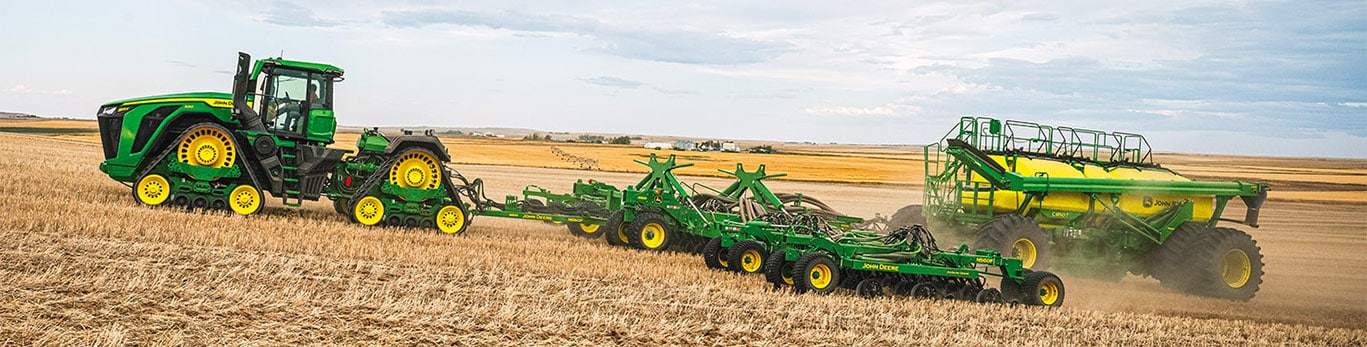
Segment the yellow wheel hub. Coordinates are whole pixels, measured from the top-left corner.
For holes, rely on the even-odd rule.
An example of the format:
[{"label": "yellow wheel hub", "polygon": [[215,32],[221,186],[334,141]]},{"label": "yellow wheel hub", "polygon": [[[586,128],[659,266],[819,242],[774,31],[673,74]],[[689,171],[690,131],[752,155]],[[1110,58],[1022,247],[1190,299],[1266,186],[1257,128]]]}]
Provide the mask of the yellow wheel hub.
[{"label": "yellow wheel hub", "polygon": [[449,205],[442,208],[436,215],[436,223],[440,231],[448,234],[452,234],[460,232],[465,223],[465,216],[463,211],[459,207]]},{"label": "yellow wheel hub", "polygon": [[228,200],[230,208],[236,213],[244,215],[252,214],[259,210],[263,202],[259,191],[251,185],[241,185],[231,190]]},{"label": "yellow wheel hub", "polygon": [[235,160],[236,151],[228,134],[216,127],[204,126],[193,129],[179,144],[177,157],[180,162],[195,166],[202,166],[218,168],[224,168],[232,166]]},{"label": "yellow wheel hub", "polygon": [[419,151],[408,151],[391,168],[389,176],[391,183],[404,188],[436,189],[440,182],[440,171],[438,162],[429,154]]},{"label": "yellow wheel hub", "polygon": [[601,225],[595,224],[586,224],[580,223],[579,226],[582,231],[587,234],[592,234],[596,233],[599,229]]},{"label": "yellow wheel hub", "polygon": [[384,217],[384,204],[378,198],[371,196],[366,196],[359,201],[354,209],[354,215],[358,222],[365,225],[374,225],[379,223]]},{"label": "yellow wheel hub", "polygon": [[1011,256],[1020,259],[1024,268],[1031,268],[1037,260],[1037,249],[1035,244],[1030,240],[1022,237],[1014,242],[1011,247]]},{"label": "yellow wheel hub", "polygon": [[760,252],[754,250],[747,250],[741,257],[742,265],[741,263],[742,268],[745,272],[752,273],[759,271],[762,265]]},{"label": "yellow wheel hub", "polygon": [[1235,248],[1230,250],[1224,255],[1222,265],[1222,276],[1226,284],[1232,288],[1241,288],[1246,284],[1251,275],[1251,262],[1247,254],[1243,250]]},{"label": "yellow wheel hub", "polygon": [[729,268],[729,263],[726,259],[727,249],[722,249],[719,253],[718,251],[717,257],[719,264],[724,268]]},{"label": "yellow wheel hub", "polygon": [[831,283],[832,270],[825,264],[816,264],[809,273],[810,283],[813,289],[823,289],[828,287]]},{"label": "yellow wheel hub", "polygon": [[1060,290],[1058,284],[1053,282],[1045,282],[1040,289],[1040,296],[1041,302],[1045,305],[1052,305],[1056,303],[1060,296]]},{"label": "yellow wheel hub", "polygon": [[663,245],[665,238],[665,229],[660,223],[650,223],[642,227],[641,234],[642,245],[649,249],[656,249]]},{"label": "yellow wheel hub", "polygon": [[136,196],[139,201],[147,205],[155,206],[163,203],[170,197],[171,187],[168,181],[161,175],[152,174],[144,177],[140,180],[136,186]]}]

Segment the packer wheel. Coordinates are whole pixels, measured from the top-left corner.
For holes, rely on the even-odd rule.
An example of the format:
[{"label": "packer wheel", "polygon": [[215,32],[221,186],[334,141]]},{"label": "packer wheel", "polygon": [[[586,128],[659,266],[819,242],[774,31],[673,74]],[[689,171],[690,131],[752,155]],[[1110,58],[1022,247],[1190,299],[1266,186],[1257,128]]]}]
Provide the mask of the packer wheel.
[{"label": "packer wheel", "polygon": [[879,279],[867,278],[858,283],[855,290],[857,295],[866,298],[870,298],[879,296],[883,294],[883,288],[882,283]]},{"label": "packer wheel", "polygon": [[1002,296],[1001,291],[995,288],[989,288],[981,291],[975,297],[974,301],[978,303],[998,303],[1002,302]]}]

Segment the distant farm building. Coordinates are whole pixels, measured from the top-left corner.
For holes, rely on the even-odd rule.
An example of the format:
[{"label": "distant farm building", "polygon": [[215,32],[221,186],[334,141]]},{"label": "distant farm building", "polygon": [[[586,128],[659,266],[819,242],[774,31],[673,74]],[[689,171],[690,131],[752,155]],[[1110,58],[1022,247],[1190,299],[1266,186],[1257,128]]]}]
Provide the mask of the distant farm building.
[{"label": "distant farm building", "polygon": [[657,142],[649,142],[644,145],[644,148],[658,150],[673,149],[673,145],[669,143]]},{"label": "distant farm building", "polygon": [[676,140],[673,145],[673,149],[683,151],[694,151],[698,150],[698,146],[696,142],[688,140]]}]

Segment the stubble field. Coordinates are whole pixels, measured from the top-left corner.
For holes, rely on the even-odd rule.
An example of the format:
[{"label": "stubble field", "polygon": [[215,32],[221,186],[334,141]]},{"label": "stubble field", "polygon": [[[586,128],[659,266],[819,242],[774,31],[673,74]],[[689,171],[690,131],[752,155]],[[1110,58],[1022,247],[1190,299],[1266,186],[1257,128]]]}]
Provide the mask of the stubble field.
[{"label": "stubble field", "polygon": [[[453,237],[415,230],[360,227],[333,213],[329,204],[312,202],[297,210],[270,203],[262,215],[249,217],[136,206],[127,188],[98,173],[99,145],[93,141],[0,132],[0,244],[0,340],[7,344],[313,344],[364,343],[417,344],[906,344],[992,345],[997,344],[1260,344],[1363,345],[1367,339],[1367,234],[1361,204],[1312,198],[1276,198],[1265,207],[1262,229],[1247,229],[1261,245],[1267,263],[1262,292],[1250,302],[1233,302],[1168,292],[1152,280],[1130,276],[1118,284],[1064,276],[1069,289],[1064,309],[1044,309],[885,298],[870,301],[840,294],[822,297],[771,291],[761,278],[706,270],[695,255],[640,253],[570,236],[560,227],[535,222],[478,218],[464,236]],[[813,179],[770,183],[777,190],[809,193],[850,214],[888,213],[920,196],[915,185],[828,183]],[[565,191],[575,178],[592,177],[619,185],[637,180],[637,174],[467,164],[454,166],[468,177],[484,177],[493,196],[515,192],[528,183]],[[1349,197],[1364,182],[1318,183],[1302,174],[1287,182]],[[1339,161],[1320,167],[1309,160],[1295,165],[1268,166],[1358,172],[1363,161]],[[1217,171],[1233,158],[1222,157],[1212,163],[1179,159],[1180,164]],[[454,158],[473,152],[448,140]],[[743,160],[748,164],[766,162],[776,171],[789,171],[767,159]],[[684,177],[688,182],[722,183],[716,178]],[[1231,176],[1274,174],[1250,171]]]}]

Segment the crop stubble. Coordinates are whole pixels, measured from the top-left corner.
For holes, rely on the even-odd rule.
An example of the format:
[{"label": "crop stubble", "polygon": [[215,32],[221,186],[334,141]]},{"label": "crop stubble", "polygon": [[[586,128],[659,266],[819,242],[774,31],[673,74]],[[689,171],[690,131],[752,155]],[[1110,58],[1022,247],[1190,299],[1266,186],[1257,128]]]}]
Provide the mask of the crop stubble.
[{"label": "crop stubble", "polygon": [[[1310,344],[1351,345],[1366,342],[1362,305],[1337,312],[1308,301],[1327,291],[1332,298],[1363,297],[1362,275],[1340,270],[1365,268],[1359,259],[1335,272],[1309,273],[1312,278],[1332,277],[1320,287],[1300,289],[1302,279],[1289,273],[1310,272],[1302,263],[1318,263],[1321,253],[1298,246],[1271,255],[1273,245],[1311,238],[1344,252],[1330,259],[1361,253],[1367,240],[1341,240],[1363,226],[1349,211],[1323,211],[1330,224],[1353,229],[1319,228],[1320,220],[1293,222],[1288,227],[1315,229],[1293,235],[1259,231],[1256,235],[1269,253],[1269,281],[1260,297],[1244,304],[1173,294],[1134,277],[1119,285],[1069,278],[1069,308],[1052,310],[899,299],[863,300],[844,295],[822,297],[771,292],[759,278],[705,270],[693,255],[636,253],[574,238],[558,227],[532,222],[477,218],[466,236],[452,237],[392,228],[365,228],[349,224],[320,202],[292,210],[270,205],[263,215],[248,217],[135,206],[126,189],[94,170],[100,158],[97,143],[0,133],[0,203],[0,323],[0,342],[45,344],[202,343],[221,344],[381,342],[403,344],[569,343],[602,344],[739,344],[765,341],[789,344],[975,344],[1073,342],[1089,343]],[[777,190],[810,192],[854,214],[869,214],[916,195],[912,192],[894,194],[872,187],[776,181]],[[572,179],[589,173],[486,166],[462,166],[469,177],[486,177],[495,193],[511,192],[525,183],[544,183],[562,191]],[[1267,225],[1296,219],[1298,215],[1269,212]],[[636,175],[591,173],[620,184]],[[1291,317],[1263,317],[1254,312],[1264,309],[1282,310]],[[1115,304],[1114,292],[1135,297],[1134,303]],[[1283,302],[1302,293],[1304,302]],[[1209,307],[1193,311],[1176,305]]]}]

